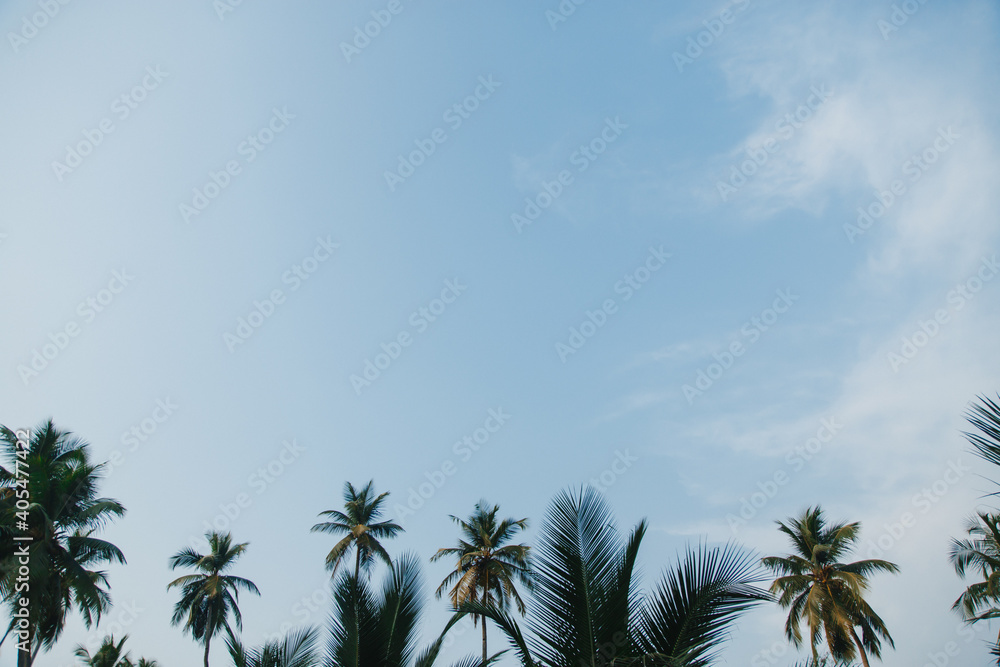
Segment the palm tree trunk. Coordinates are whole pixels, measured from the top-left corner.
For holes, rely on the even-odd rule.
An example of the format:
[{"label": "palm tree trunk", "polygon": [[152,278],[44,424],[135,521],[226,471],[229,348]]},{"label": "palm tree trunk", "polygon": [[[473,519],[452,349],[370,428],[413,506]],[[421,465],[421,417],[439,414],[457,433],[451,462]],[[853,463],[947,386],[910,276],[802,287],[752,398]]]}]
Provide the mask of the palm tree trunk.
[{"label": "palm tree trunk", "polygon": [[486,667],[488,654],[487,653],[487,639],[486,618],[481,616],[482,624],[482,663],[483,667]]},{"label": "palm tree trunk", "polygon": [[[482,624],[482,667],[486,667],[488,655],[487,650],[487,637],[486,618],[481,616]],[[483,597],[484,603],[488,605],[490,601],[489,576],[489,572],[488,568],[485,572],[484,580],[484,595]]]},{"label": "palm tree trunk", "polygon": [[359,576],[360,560],[360,547],[355,543],[356,555],[355,580],[357,580]]},{"label": "palm tree trunk", "polygon": [[856,645],[858,650],[864,667],[870,667],[864,650],[860,640],[857,635],[853,627],[851,629],[851,634],[852,638]]},{"label": "palm tree trunk", "polygon": [[206,636],[204,658],[204,667],[209,667],[209,657],[211,637],[211,633],[207,633]]}]

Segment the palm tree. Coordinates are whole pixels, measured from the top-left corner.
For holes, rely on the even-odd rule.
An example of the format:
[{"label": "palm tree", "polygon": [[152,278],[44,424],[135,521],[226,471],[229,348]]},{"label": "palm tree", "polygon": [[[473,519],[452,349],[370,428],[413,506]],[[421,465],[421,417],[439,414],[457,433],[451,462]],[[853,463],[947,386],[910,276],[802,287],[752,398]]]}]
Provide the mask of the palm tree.
[{"label": "palm tree", "polygon": [[129,635],[124,635],[119,643],[115,644],[113,634],[104,639],[99,649],[92,656],[83,645],[77,646],[74,655],[82,660],[87,667],[159,667],[155,661],[141,658],[135,663],[129,658],[129,654],[123,651],[123,646]]},{"label": "palm tree", "polygon": [[269,641],[259,648],[247,649],[233,633],[228,634],[226,642],[234,667],[319,667],[320,659],[317,653],[318,634],[315,628],[309,628],[292,632],[282,640]]},{"label": "palm tree", "polygon": [[[392,564],[379,595],[372,591],[368,583],[346,573],[342,574],[334,586],[333,609],[330,619],[330,639],[327,646],[325,667],[407,667],[431,667],[436,659],[446,633],[454,624],[454,619],[433,644],[417,655],[415,642],[422,609],[422,589],[418,558],[408,553]],[[454,667],[478,667],[478,657],[468,656]]]},{"label": "palm tree", "polygon": [[[964,577],[967,569],[971,568],[980,571],[985,581],[969,586],[952,607],[961,612],[971,624],[980,620],[1000,617],[1000,609],[990,603],[999,602],[997,571],[1000,566],[1000,541],[997,536],[999,514],[979,513],[968,522],[967,533],[975,539],[953,540],[950,558],[958,574]],[[965,417],[979,432],[964,432],[965,436],[973,446],[973,453],[991,463],[1000,466],[1000,404],[984,396],[978,396],[980,404],[971,406]],[[1000,635],[992,651],[1000,659]]]},{"label": "palm tree", "polygon": [[971,406],[966,416],[967,420],[978,429],[978,433],[964,432],[965,436],[972,444],[976,455],[993,464],[1000,466],[1000,404],[984,396],[979,396],[980,404]]},{"label": "palm tree", "polygon": [[344,492],[345,512],[334,510],[323,511],[318,515],[332,517],[334,521],[315,524],[310,531],[345,535],[331,550],[325,560],[327,568],[334,577],[341,562],[351,547],[355,547],[355,579],[359,576],[362,566],[367,570],[376,556],[391,566],[391,558],[378,540],[393,537],[404,530],[398,525],[391,522],[376,522],[382,515],[382,505],[389,493],[374,496],[373,481],[369,482],[360,492],[349,482],[345,483]]},{"label": "palm tree", "polygon": [[177,586],[181,588],[181,599],[175,605],[172,620],[174,626],[184,622],[184,631],[190,631],[194,640],[205,643],[204,666],[209,667],[209,654],[212,637],[223,628],[230,632],[229,617],[232,613],[238,628],[242,629],[242,618],[238,605],[238,595],[240,590],[261,594],[254,583],[244,578],[223,574],[246,550],[248,543],[233,544],[231,534],[211,531],[205,534],[210,547],[210,553],[203,555],[189,548],[183,549],[171,557],[169,562],[170,568],[185,567],[197,569],[199,573],[180,577],[168,584],[167,589]]},{"label": "palm tree", "polygon": [[[41,649],[49,650],[63,632],[69,611],[74,608],[80,612],[87,627],[96,624],[111,605],[106,571],[89,569],[107,563],[125,563],[125,557],[115,545],[94,536],[109,520],[125,515],[125,508],[116,500],[98,497],[98,485],[104,464],[95,464],[90,460],[88,443],[66,431],[58,430],[50,419],[31,431],[25,448],[19,446],[16,432],[0,425],[0,447],[8,467],[0,467],[0,593],[10,609],[11,620],[6,633],[31,639],[31,643],[18,652],[18,667],[31,666]],[[25,544],[28,552],[29,586],[27,591],[17,592],[17,578]],[[16,630],[15,600],[27,599],[28,629]]]},{"label": "palm tree", "polygon": [[635,561],[647,526],[642,520],[632,531],[627,540],[623,540],[614,525],[612,512],[597,490],[586,486],[580,493],[562,492],[555,498],[542,527],[538,546],[533,549],[534,593],[527,612],[531,638],[526,638],[513,615],[481,602],[462,604],[450,623],[469,613],[482,615],[496,623],[507,636],[523,667],[638,666],[704,667],[710,664],[731,623],[750,607],[770,597],[751,584],[759,580],[753,558],[736,547],[688,549],[676,569],[666,572],[653,592],[644,598],[633,579]]},{"label": "palm tree", "polygon": [[[808,622],[813,661],[818,662],[817,648],[824,633],[832,659],[850,661],[859,655],[864,666],[869,667],[866,650],[877,659],[881,657],[880,637],[895,647],[883,621],[865,601],[863,595],[869,588],[868,576],[881,571],[898,573],[898,566],[887,561],[874,559],[845,564],[839,561],[859,539],[860,522],[827,525],[819,506],[806,510],[800,518],[790,519],[788,525],[778,521],[779,530],[787,535],[796,553],[780,557],[765,557],[761,563],[778,576],[771,586],[771,593],[779,594],[778,604],[790,610],[785,629],[786,637],[797,647],[802,645],[801,620]],[[855,628],[861,628],[862,634],[860,639]]]},{"label": "palm tree", "polygon": [[[431,558],[432,562],[446,556],[457,558],[455,568],[442,582],[436,591],[436,597],[440,598],[446,588],[452,585],[449,595],[454,609],[467,602],[479,602],[507,612],[512,600],[520,614],[525,614],[525,607],[514,582],[519,582],[530,590],[532,585],[528,561],[530,546],[506,544],[518,532],[525,529],[528,523],[526,518],[518,520],[509,518],[497,523],[498,505],[491,508],[485,500],[480,500],[467,521],[451,515],[451,519],[460,526],[462,536],[456,547],[439,549]],[[482,664],[486,665],[488,660],[486,619],[482,618]],[[476,614],[474,623],[480,619]]]},{"label": "palm tree", "polygon": [[[952,608],[961,613],[967,622],[971,623],[1000,617],[1000,543],[1000,515],[980,512],[968,523],[967,530],[972,539],[953,539],[949,557],[958,575],[964,578],[969,570],[979,572],[984,581],[971,584],[956,601]],[[991,652],[1000,658],[1000,635],[996,644]]]}]

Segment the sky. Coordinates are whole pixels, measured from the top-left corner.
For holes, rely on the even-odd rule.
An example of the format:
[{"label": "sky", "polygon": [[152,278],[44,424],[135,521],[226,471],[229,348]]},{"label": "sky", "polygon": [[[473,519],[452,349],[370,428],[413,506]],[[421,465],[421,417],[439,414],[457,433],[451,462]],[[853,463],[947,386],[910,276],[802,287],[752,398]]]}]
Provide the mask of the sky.
[{"label": "sky", "polygon": [[[109,463],[102,491],[129,511],[102,534],[122,549],[129,563],[108,567],[114,609],[91,631],[75,616],[40,665],[69,666],[76,645],[126,631],[132,652],[168,666],[199,663],[202,649],[169,622],[176,596],[167,559],[215,526],[250,546],[233,572],[256,582],[263,595],[241,597],[245,641],[254,644],[296,625],[325,623],[330,602],[323,560],[334,538],[309,532],[320,511],[340,508],[345,481],[390,492],[386,514],[406,529],[387,548],[420,557],[427,596],[421,646],[434,639],[448,617],[447,604],[432,597],[450,564],[428,558],[458,537],[449,515],[467,516],[480,497],[531,523],[522,538],[531,545],[555,494],[593,483],[614,507],[623,532],[645,516],[650,525],[639,563],[648,588],[688,545],[735,540],[758,555],[788,553],[775,523],[820,504],[830,519],[863,523],[857,558],[880,557],[899,564],[901,573],[874,577],[869,599],[896,641],[883,655],[886,665],[982,665],[997,625],[966,629],[950,607],[964,587],[946,557],[973,510],[989,508],[999,472],[969,454],[964,414],[976,396],[1000,393],[998,239],[998,14],[987,0],[669,2],[382,0],[346,3],[185,0],[157,3],[9,0],[0,4],[0,75],[9,94],[0,114],[0,304],[8,322],[0,331],[0,422],[16,429],[51,419],[89,442],[95,459]],[[783,637],[784,612],[767,604],[735,624],[719,665],[789,665],[797,658]],[[478,632],[459,632],[440,664],[478,650]],[[0,648],[0,667],[15,664],[9,643]],[[229,664],[221,643],[212,664]]]}]

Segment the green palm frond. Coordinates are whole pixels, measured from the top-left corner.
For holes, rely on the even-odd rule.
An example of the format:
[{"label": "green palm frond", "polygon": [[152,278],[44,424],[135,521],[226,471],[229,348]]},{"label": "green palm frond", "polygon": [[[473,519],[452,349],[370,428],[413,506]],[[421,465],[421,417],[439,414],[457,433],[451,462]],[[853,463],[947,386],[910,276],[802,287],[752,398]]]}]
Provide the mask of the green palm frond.
[{"label": "green palm frond", "polygon": [[[818,646],[825,643],[832,660],[852,661],[861,650],[877,658],[881,656],[882,641],[894,648],[893,641],[884,622],[865,601],[864,596],[869,589],[869,577],[877,573],[899,573],[898,566],[888,561],[871,559],[847,563],[840,562],[859,542],[861,523],[827,523],[820,506],[809,508],[800,516],[778,523],[779,530],[788,537],[794,553],[763,558],[760,562],[776,576],[770,588],[780,606],[788,610],[785,631],[786,638],[797,647],[807,642],[813,653],[813,661],[818,660]],[[804,622],[808,627],[808,638],[804,641],[801,626]]]},{"label": "green palm frond", "polygon": [[758,603],[772,599],[753,585],[764,580],[754,557],[731,544],[724,547],[710,549],[703,545],[694,550],[689,549],[674,570],[668,572],[648,601],[641,619],[640,647],[643,653],[665,655],[691,667],[699,667],[710,664],[717,654],[719,644],[733,621]]}]

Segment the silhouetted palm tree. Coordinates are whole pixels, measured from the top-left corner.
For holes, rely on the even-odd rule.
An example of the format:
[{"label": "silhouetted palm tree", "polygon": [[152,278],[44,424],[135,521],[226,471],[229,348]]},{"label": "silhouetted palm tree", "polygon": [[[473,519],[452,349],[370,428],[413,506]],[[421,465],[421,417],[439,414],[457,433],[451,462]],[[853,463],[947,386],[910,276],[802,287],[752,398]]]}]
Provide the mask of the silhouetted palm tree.
[{"label": "silhouetted palm tree", "polygon": [[[973,623],[984,620],[1000,618],[1000,515],[980,512],[967,525],[967,531],[972,539],[952,540],[950,559],[958,575],[964,578],[969,571],[977,572],[984,580],[969,586],[955,602],[952,608],[961,613],[966,621]],[[1000,657],[1000,635],[992,651],[993,655]]]},{"label": "silhouetted palm tree", "polygon": [[321,532],[337,535],[341,534],[345,535],[331,550],[326,558],[326,565],[334,577],[341,562],[351,547],[355,547],[355,577],[359,577],[362,566],[366,568],[376,556],[391,566],[391,559],[379,540],[393,537],[404,530],[398,525],[391,522],[377,522],[382,514],[381,506],[389,493],[383,493],[375,497],[372,480],[367,485],[359,491],[349,482],[345,483],[344,494],[345,512],[334,510],[323,511],[318,515],[332,517],[334,521],[316,524],[311,528],[311,532]]},{"label": "silhouetted palm tree", "polygon": [[317,651],[318,633],[314,627],[292,632],[283,639],[270,641],[258,648],[246,649],[233,633],[228,634],[226,642],[234,667],[320,667],[320,658]]},{"label": "silhouetted palm tree", "polygon": [[[417,656],[416,651],[417,630],[422,608],[422,590],[418,559],[412,555],[405,555],[392,564],[379,594],[374,593],[368,583],[344,572],[335,584],[330,638],[324,667],[431,667],[437,658],[444,639],[444,633],[430,646]],[[480,664],[478,658],[471,656],[457,663],[454,667],[476,667]],[[454,621],[448,624],[445,633],[453,625]]]},{"label": "silhouetted palm tree", "polygon": [[122,640],[115,644],[113,635],[104,638],[103,642],[95,654],[91,655],[87,649],[81,645],[75,650],[74,655],[82,660],[87,667],[158,667],[156,661],[141,658],[136,662],[132,662],[128,653],[124,651],[123,646],[129,635],[122,636]]},{"label": "silhouetted palm tree", "polygon": [[[790,520],[788,525],[778,521],[779,530],[787,535],[796,553],[784,556],[763,558],[762,563],[778,576],[771,586],[771,592],[780,595],[777,602],[784,608],[790,609],[785,630],[786,637],[797,647],[802,644],[801,621],[805,619],[810,629],[809,644],[813,653],[813,662],[819,662],[817,649],[823,633],[831,655],[835,660],[850,661],[859,655],[865,667],[869,665],[865,649],[876,658],[881,658],[880,637],[895,647],[883,621],[862,597],[869,587],[868,576],[880,572],[898,573],[898,566],[887,561],[874,559],[845,563],[839,561],[854,546],[859,537],[860,523],[842,523],[827,525],[820,507],[807,509],[800,518]],[[862,634],[860,639],[855,629],[860,627]]]},{"label": "silhouetted palm tree", "polygon": [[[439,599],[447,587],[452,586],[449,596],[455,609],[465,602],[480,602],[506,612],[513,601],[519,614],[525,614],[525,606],[516,588],[518,581],[530,590],[532,584],[528,562],[530,547],[523,545],[506,544],[520,531],[527,527],[527,519],[516,520],[512,518],[497,522],[498,505],[491,508],[485,500],[480,500],[467,521],[454,516],[449,517],[460,526],[462,536],[456,547],[438,549],[431,562],[446,556],[456,557],[456,567],[442,582],[435,593]],[[482,618],[482,664],[486,665],[488,660],[486,619]]]},{"label": "silhouetted palm tree", "polygon": [[734,619],[768,595],[751,584],[759,580],[753,558],[736,547],[688,549],[676,569],[667,571],[654,591],[643,598],[633,580],[634,563],[647,526],[642,520],[624,542],[614,526],[612,512],[598,492],[589,486],[578,494],[563,492],[555,498],[542,528],[539,543],[533,550],[534,594],[529,605],[528,622],[533,632],[527,639],[513,616],[483,603],[464,603],[450,623],[456,622],[463,614],[480,614],[492,620],[506,634],[524,667],[640,666],[703,667],[710,664]]},{"label": "silhouetted palm tree", "polygon": [[[125,508],[116,500],[98,497],[98,485],[104,465],[90,461],[89,445],[69,432],[57,429],[50,420],[30,431],[26,450],[19,447],[16,433],[0,425],[0,450],[6,460],[6,467],[0,467],[0,594],[10,607],[16,599],[27,598],[29,633],[32,638],[30,652],[18,650],[18,667],[32,665],[40,650],[51,648],[63,631],[69,611],[76,607],[88,628],[97,623],[111,605],[106,572],[90,568],[107,563],[125,563],[125,558],[118,547],[93,535],[109,521],[125,514]],[[26,545],[29,555],[29,591],[15,593],[21,556],[14,553]],[[12,614],[7,633],[12,632],[18,621]]]},{"label": "silhouetted palm tree", "polygon": [[242,629],[242,618],[238,605],[238,594],[240,590],[260,594],[255,584],[244,578],[223,574],[245,551],[249,543],[233,544],[230,533],[209,532],[205,535],[210,547],[210,553],[203,555],[190,548],[183,549],[169,559],[170,568],[184,567],[197,569],[199,573],[180,577],[168,584],[167,588],[181,587],[181,599],[175,604],[172,625],[184,624],[184,630],[190,632],[195,640],[205,644],[204,666],[209,667],[209,657],[211,640],[222,628],[232,632],[228,617],[232,615],[238,628]]}]

